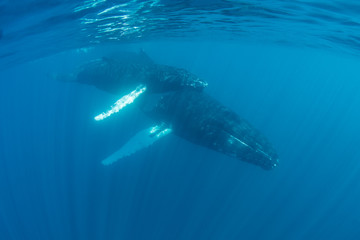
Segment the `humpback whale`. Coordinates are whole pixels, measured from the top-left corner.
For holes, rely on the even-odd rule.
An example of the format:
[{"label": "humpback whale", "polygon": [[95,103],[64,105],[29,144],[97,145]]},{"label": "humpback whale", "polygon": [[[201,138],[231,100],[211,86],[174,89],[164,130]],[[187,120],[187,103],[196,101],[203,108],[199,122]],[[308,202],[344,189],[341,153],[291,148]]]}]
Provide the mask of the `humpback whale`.
[{"label": "humpback whale", "polygon": [[121,53],[120,58],[110,58],[104,57],[90,62],[80,67],[77,73],[72,75],[73,81],[94,86],[97,88],[123,97],[113,104],[109,110],[96,116],[95,120],[100,121],[119,111],[127,105],[135,101],[141,111],[154,120],[154,126],[139,132],[115,153],[102,161],[103,165],[108,165],[145,147],[149,146],[161,138],[171,133],[193,143],[222,153],[261,167],[268,170],[278,166],[278,155],[266,137],[240,116],[203,91],[208,83],[184,69],[155,63],[141,50],[139,53]]},{"label": "humpback whale", "polygon": [[96,59],[80,67],[74,81],[95,86],[97,88],[113,94],[121,95],[134,89],[140,84],[147,85],[147,91],[151,93],[160,93],[187,88],[204,89],[208,84],[195,75],[183,69],[154,63],[142,50],[139,53],[123,52],[116,55],[116,57],[105,57],[98,59]]}]

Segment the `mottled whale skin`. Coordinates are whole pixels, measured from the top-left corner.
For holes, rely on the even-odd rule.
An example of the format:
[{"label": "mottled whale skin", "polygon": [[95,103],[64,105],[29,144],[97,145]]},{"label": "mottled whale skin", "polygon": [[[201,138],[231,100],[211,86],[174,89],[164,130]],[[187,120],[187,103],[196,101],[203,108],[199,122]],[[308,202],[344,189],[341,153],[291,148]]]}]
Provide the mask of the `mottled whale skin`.
[{"label": "mottled whale skin", "polygon": [[195,144],[200,145],[261,167],[268,170],[273,168],[278,165],[278,155],[267,139],[257,130],[245,120],[241,118],[234,112],[204,92],[188,89],[170,93],[162,97],[155,108],[148,114],[154,119],[158,119],[170,125],[174,134]]},{"label": "mottled whale skin", "polygon": [[162,93],[170,91],[174,91],[186,88],[191,88],[200,90],[206,87],[207,83],[184,69],[155,63],[142,51],[138,53],[123,52],[112,58],[106,57],[100,58],[83,65],[77,73],[75,81],[81,83],[92,85],[97,88],[116,95],[122,95],[134,89],[140,84],[146,85],[148,93]]},{"label": "mottled whale skin", "polygon": [[267,170],[271,169],[278,165],[278,155],[267,139],[257,130],[234,112],[226,107],[203,91],[208,84],[191,73],[183,69],[153,63],[144,52],[137,53],[124,53],[120,59],[101,58],[83,66],[75,78],[77,82],[93,85],[102,90],[119,96],[130,91],[140,84],[146,85],[149,90],[137,101],[138,107],[157,123],[162,123],[171,128],[174,134],[193,143],[259,166]]}]

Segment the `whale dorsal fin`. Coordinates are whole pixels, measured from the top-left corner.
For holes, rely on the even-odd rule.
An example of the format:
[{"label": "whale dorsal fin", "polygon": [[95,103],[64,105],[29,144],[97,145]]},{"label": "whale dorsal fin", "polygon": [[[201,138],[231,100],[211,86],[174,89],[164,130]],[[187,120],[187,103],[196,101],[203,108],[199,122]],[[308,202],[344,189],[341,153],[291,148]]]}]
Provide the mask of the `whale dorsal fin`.
[{"label": "whale dorsal fin", "polygon": [[117,151],[110,156],[103,160],[102,163],[104,165],[109,165],[117,161],[122,158],[130,155],[134,153],[151,145],[158,140],[172,132],[171,128],[168,128],[165,124],[161,124],[150,128],[142,130],[135,135]]},{"label": "whale dorsal fin", "polygon": [[147,53],[141,48],[138,53],[138,56],[142,59],[143,63],[152,64],[154,64],[153,60],[149,57]]}]

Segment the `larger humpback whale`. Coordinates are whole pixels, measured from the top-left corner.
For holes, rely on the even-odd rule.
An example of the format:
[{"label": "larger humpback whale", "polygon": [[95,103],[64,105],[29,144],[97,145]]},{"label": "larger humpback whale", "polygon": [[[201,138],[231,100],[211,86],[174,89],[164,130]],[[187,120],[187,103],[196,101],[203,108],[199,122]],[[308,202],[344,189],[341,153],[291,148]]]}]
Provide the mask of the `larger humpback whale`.
[{"label": "larger humpback whale", "polygon": [[115,153],[104,160],[103,164],[107,165],[150,145],[159,139],[171,133],[176,135],[193,143],[259,166],[265,169],[271,169],[278,165],[278,155],[267,139],[261,133],[245,120],[203,91],[207,83],[184,69],[154,63],[143,51],[139,53],[121,53],[121,57],[97,59],[80,67],[77,73],[72,75],[73,81],[92,85],[100,89],[116,95],[123,96],[106,111],[95,117],[96,120],[101,120],[119,111],[128,104],[135,102],[141,110],[154,120],[154,126],[139,132]]}]

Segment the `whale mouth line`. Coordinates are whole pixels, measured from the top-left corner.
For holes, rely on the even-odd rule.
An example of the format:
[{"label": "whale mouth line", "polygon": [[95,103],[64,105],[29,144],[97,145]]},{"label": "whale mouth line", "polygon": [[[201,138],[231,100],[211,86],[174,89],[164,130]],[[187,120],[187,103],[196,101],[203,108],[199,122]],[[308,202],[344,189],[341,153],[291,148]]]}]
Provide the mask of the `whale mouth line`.
[{"label": "whale mouth line", "polygon": [[246,147],[251,149],[253,151],[260,153],[265,156],[265,157],[271,161],[273,161],[273,159],[270,155],[266,153],[262,150],[258,148],[255,148],[249,145],[243,141],[239,139],[231,134],[227,133],[229,134],[231,139],[228,139],[229,143],[232,143],[234,139],[235,140]]}]

